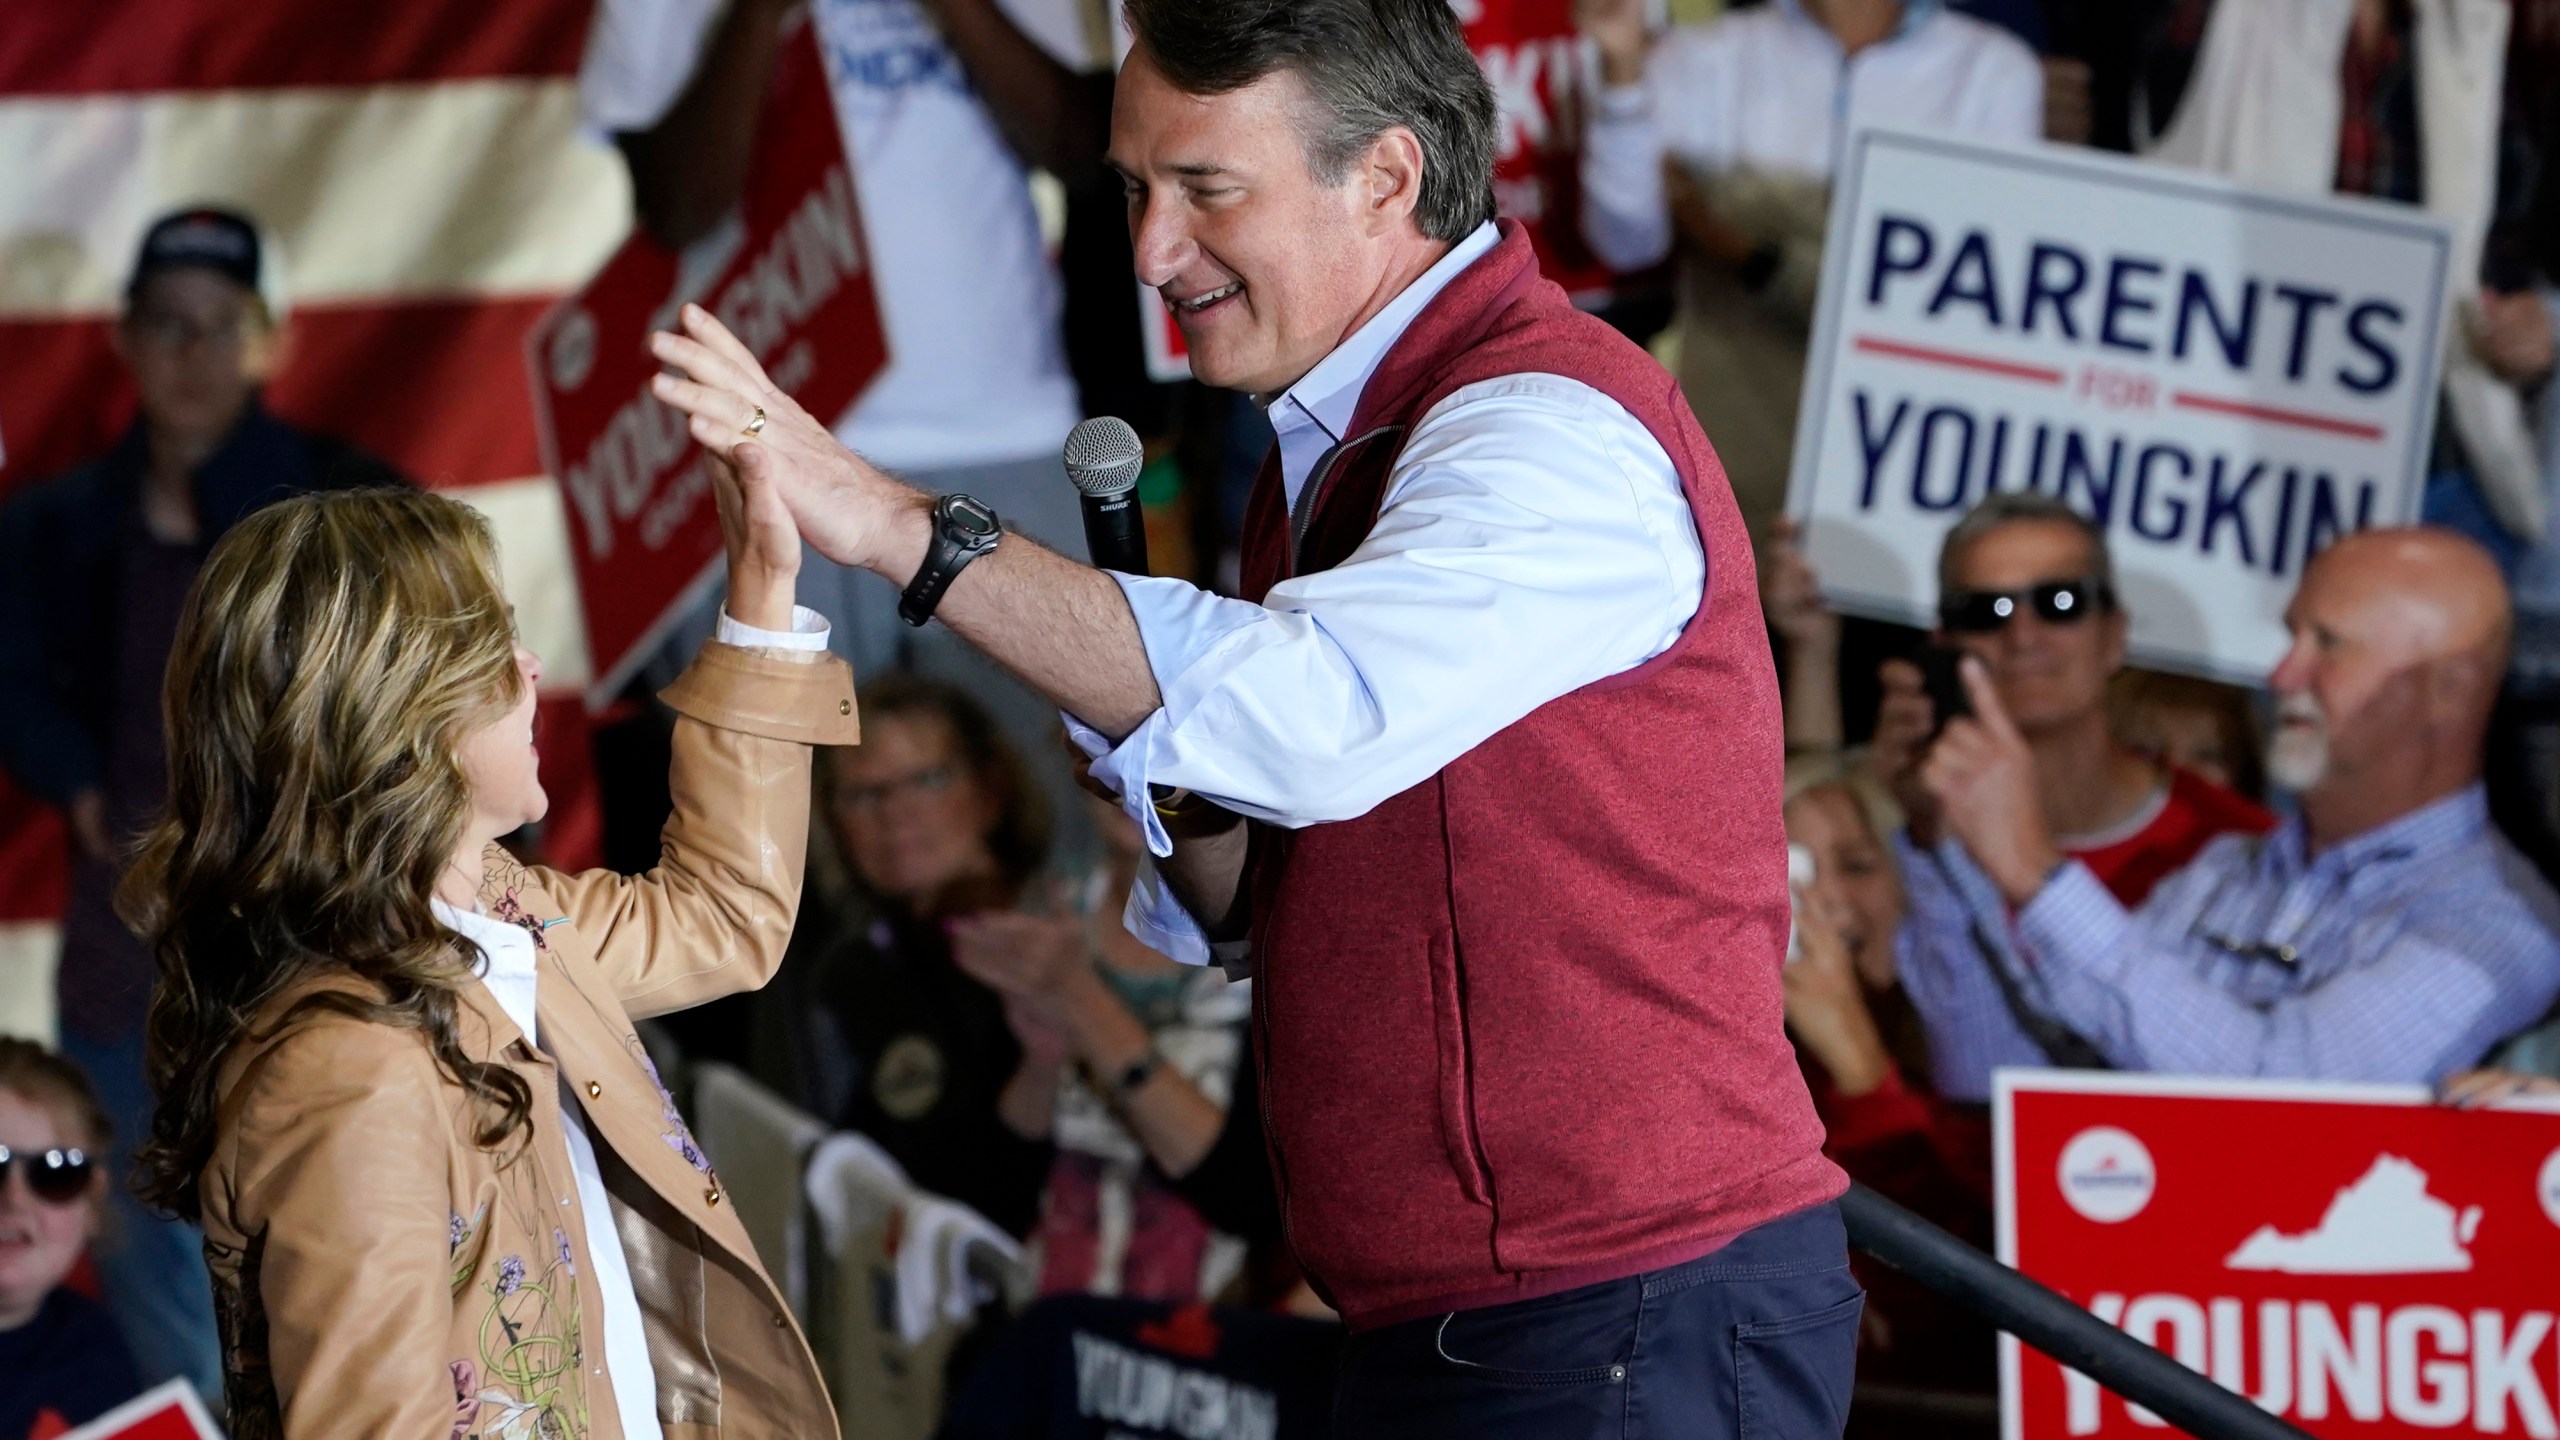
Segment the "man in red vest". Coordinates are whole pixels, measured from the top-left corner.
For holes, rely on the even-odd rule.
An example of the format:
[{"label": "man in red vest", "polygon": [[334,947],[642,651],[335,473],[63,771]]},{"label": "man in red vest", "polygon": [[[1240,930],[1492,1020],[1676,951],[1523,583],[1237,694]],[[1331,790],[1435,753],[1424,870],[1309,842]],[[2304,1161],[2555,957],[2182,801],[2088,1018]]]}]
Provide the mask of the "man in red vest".
[{"label": "man in red vest", "polygon": [[[1110,159],[1126,180],[1139,274],[1174,310],[1201,380],[1254,394],[1278,433],[1245,524],[1242,599],[1077,565],[1019,539],[967,496],[923,496],[844,451],[705,313],[658,339],[659,393],[750,486],[776,485],[819,550],[905,584],[910,621],[936,615],[1059,703],[1158,857],[1130,903],[1130,928],[1176,957],[1251,969],[1268,1141],[1293,1248],[1351,1328],[1336,1423],[1342,1436],[1837,1435],[1846,1411],[1859,1310],[1820,1129],[1782,1031],[1779,977],[1787,925],[1779,710],[1747,541],[1721,468],[1666,372],[1539,277],[1525,234],[1491,218],[1496,109],[1445,0],[1131,0],[1136,46],[1118,78]],[[1154,1082],[1152,1058],[1095,1081],[1122,1102]]]}]

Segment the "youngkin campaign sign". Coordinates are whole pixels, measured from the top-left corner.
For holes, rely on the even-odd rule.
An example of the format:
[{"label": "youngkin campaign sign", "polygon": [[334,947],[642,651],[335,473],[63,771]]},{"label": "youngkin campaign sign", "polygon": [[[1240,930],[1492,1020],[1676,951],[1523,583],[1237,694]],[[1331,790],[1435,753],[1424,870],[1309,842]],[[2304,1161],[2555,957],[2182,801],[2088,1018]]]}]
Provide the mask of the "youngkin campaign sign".
[{"label": "youngkin campaign sign", "polygon": [[[2459,1111],[2434,1104],[2423,1087],[2335,1085],[2003,1069],[1994,1088],[1999,1257],[2129,1333],[2320,1437],[2403,1437],[2455,1431],[2560,1439],[2560,1107]],[[2159,1420],[2005,1335],[2001,1360],[2004,1440],[2073,1440],[2162,1434]]]},{"label": "youngkin campaign sign", "polygon": [[589,703],[601,706],[620,690],[667,627],[717,575],[721,545],[708,456],[690,441],[684,417],[648,394],[659,367],[645,347],[650,330],[672,329],[681,303],[698,300],[754,352],[776,385],[820,417],[842,413],[886,363],[886,349],[852,177],[814,33],[803,18],[783,39],[738,214],[678,257],[638,229],[589,286],[545,315],[525,341],[546,465],[563,487],[594,676]]},{"label": "youngkin campaign sign", "polygon": [[2411,205],[2254,192],[2215,177],[2071,148],[1990,145],[1869,129],[1853,136],[1828,227],[1823,277],[1788,501],[1830,600],[1845,610],[1922,626],[1933,624],[1939,538],[1972,505],[1993,491],[2035,490],[2060,497],[2106,529],[2139,662],[2255,684],[2283,653],[2282,611],[2308,557],[2345,532],[2416,519],[2431,441],[2451,242],[2444,225]]}]

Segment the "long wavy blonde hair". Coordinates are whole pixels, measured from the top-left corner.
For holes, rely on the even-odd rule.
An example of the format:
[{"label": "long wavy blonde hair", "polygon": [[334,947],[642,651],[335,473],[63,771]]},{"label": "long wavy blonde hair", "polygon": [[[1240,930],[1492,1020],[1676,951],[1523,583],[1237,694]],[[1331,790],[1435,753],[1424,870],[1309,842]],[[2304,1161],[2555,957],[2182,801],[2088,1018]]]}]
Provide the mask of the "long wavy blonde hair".
[{"label": "long wavy blonde hair", "polygon": [[[470,964],[460,941],[434,918],[428,901],[462,839],[472,801],[457,751],[462,738],[521,697],[513,628],[486,522],[464,504],[425,492],[373,490],[298,496],[253,513],[213,546],[182,615],[163,690],[170,770],[166,810],[146,835],[118,899],[126,921],[154,948],[159,974],[147,1025],[148,1069],[159,1103],[139,1158],[145,1197],[192,1220],[201,1214],[197,1180],[214,1148],[222,1063],[255,1024],[268,1035],[316,1009],[421,1032],[441,1069],[479,1103],[479,1144],[494,1146],[526,1127],[530,1088],[504,1066],[471,1061],[456,1038],[457,992]],[[348,973],[363,984],[314,992],[275,1017],[265,1013],[280,992],[318,970]]]}]

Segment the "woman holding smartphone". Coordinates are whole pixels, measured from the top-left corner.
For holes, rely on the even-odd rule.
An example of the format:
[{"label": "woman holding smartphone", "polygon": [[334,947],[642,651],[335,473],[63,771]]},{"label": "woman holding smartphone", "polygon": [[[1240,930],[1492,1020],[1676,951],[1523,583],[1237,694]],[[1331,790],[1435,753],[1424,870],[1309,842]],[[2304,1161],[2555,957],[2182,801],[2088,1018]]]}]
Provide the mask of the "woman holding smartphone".
[{"label": "woman holding smartphone", "polygon": [[161,967],[147,1037],[159,1109],[142,1155],[147,1197],[202,1225],[215,1288],[234,1437],[659,1437],[711,1432],[833,1435],[834,1421],[815,1365],[712,1171],[650,1067],[631,1022],[762,984],[781,958],[799,900],[812,745],[855,740],[851,674],[824,651],[825,625],[792,602],[801,544],[776,498],[720,472],[714,480],[731,566],[719,635],[663,698],[676,712],[670,819],[658,868],[639,876],[526,868],[494,842],[545,812],[532,735],[538,660],[516,643],[487,527],[467,506],[429,493],[363,492],[302,496],[263,509],[214,546],[187,604],[168,673],[169,798],[122,896]]}]

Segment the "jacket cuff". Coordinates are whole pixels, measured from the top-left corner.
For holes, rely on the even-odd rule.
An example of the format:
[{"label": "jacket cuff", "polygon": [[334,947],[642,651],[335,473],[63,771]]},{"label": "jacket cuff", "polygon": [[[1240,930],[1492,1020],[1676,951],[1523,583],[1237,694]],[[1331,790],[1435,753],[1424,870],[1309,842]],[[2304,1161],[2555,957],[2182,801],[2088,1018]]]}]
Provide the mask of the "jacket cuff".
[{"label": "jacket cuff", "polygon": [[705,644],[691,666],[658,696],[677,713],[711,726],[768,739],[810,745],[854,745],[860,737],[852,670],[837,656],[782,658],[772,654],[714,642]]}]

